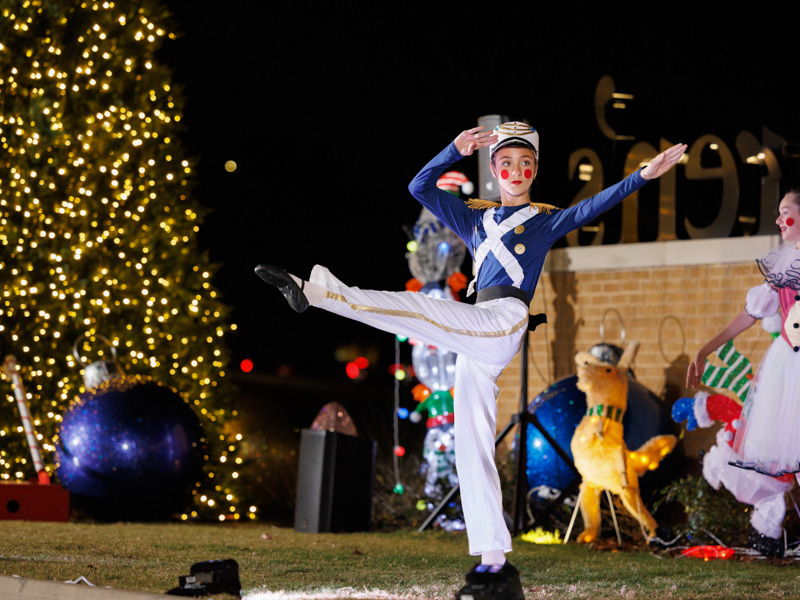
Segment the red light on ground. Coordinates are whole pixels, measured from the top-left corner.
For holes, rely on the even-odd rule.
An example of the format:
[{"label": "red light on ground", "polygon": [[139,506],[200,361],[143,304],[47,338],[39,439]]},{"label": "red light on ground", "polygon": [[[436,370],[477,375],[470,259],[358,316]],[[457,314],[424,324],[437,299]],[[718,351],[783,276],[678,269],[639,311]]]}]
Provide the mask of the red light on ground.
[{"label": "red light on ground", "polygon": [[245,359],[240,362],[240,367],[243,372],[248,373],[252,371],[254,367],[253,361],[249,359]]},{"label": "red light on ground", "polygon": [[363,370],[364,369],[368,368],[369,364],[369,360],[367,358],[359,356],[354,361],[358,368]]},{"label": "red light on ground", "polygon": [[701,546],[694,546],[687,548],[682,551],[682,555],[692,557],[700,558],[706,561],[713,559],[731,559],[735,553],[734,549],[718,545],[703,545]]},{"label": "red light on ground", "polygon": [[355,362],[349,362],[346,366],[346,373],[348,377],[352,379],[356,379],[360,374],[360,370],[358,366]]}]

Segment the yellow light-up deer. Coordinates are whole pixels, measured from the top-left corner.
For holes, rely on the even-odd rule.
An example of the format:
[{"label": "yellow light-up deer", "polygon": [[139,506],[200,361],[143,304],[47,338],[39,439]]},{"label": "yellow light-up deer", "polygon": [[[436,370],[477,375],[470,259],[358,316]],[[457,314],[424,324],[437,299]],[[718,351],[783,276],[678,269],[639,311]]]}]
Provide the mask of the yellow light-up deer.
[{"label": "yellow light-up deer", "polygon": [[622,418],[627,407],[627,373],[639,346],[638,341],[628,345],[617,365],[603,363],[588,352],[580,352],[576,356],[578,382],[577,387],[586,394],[587,412],[578,425],[571,442],[571,448],[575,465],[582,477],[580,507],[585,529],[578,537],[578,542],[591,542],[597,538],[600,526],[600,492],[605,489],[619,496],[626,509],[645,528],[648,538],[655,537],[657,524],[642,502],[639,489],[639,477],[647,471],[656,469],[662,458],[672,451],[678,439],[672,435],[659,435],[652,438],[636,451],[628,451],[623,438]]}]

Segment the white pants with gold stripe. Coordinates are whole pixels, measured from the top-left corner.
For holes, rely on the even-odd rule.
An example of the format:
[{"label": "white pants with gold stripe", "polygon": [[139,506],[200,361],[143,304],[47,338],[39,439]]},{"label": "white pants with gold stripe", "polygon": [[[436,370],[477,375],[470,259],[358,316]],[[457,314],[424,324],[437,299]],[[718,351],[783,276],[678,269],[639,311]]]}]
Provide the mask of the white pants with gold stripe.
[{"label": "white pants with gold stripe", "polygon": [[390,333],[402,335],[457,353],[454,397],[456,466],[459,479],[462,506],[468,533],[470,554],[476,555],[492,550],[511,551],[511,538],[503,516],[500,482],[495,462],[495,454],[497,378],[521,348],[522,336],[526,333],[529,312],[524,303],[514,298],[504,298],[472,305],[455,301],[434,299],[416,292],[392,292],[365,290],[344,285],[324,267],[316,265],[311,273],[310,282],[325,287],[327,294],[317,307],[358,321]]}]

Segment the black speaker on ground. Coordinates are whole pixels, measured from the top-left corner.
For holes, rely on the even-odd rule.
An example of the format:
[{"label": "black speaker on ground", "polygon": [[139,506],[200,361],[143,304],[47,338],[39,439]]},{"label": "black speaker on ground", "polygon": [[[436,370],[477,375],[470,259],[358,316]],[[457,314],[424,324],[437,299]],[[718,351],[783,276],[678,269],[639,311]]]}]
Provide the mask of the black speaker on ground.
[{"label": "black speaker on ground", "polygon": [[301,434],[294,530],[300,532],[320,533],[325,532],[348,532],[369,530],[372,512],[373,488],[377,442],[345,434],[321,430],[303,429]]}]

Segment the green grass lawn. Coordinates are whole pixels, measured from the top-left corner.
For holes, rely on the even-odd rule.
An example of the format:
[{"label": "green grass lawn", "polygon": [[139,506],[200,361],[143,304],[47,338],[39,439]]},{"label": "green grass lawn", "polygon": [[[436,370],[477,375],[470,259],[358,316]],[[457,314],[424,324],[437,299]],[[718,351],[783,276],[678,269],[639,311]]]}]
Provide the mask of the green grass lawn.
[{"label": "green grass lawn", "polygon": [[[238,562],[244,595],[256,598],[259,592],[329,592],[346,598],[348,593],[393,594],[411,598],[452,598],[474,561],[467,553],[466,534],[435,531],[343,534],[304,534],[265,524],[132,524],[32,523],[10,521],[0,522],[0,574],[59,581],[74,580],[82,575],[96,585],[160,593],[178,585],[178,575],[187,575],[192,562],[231,558]],[[509,557],[520,570],[527,598],[646,599],[709,599],[800,598],[800,564],[789,561],[701,560],[682,557],[676,551],[653,553],[646,548],[616,551],[592,549],[574,544],[541,546],[515,539],[515,550]]]}]

